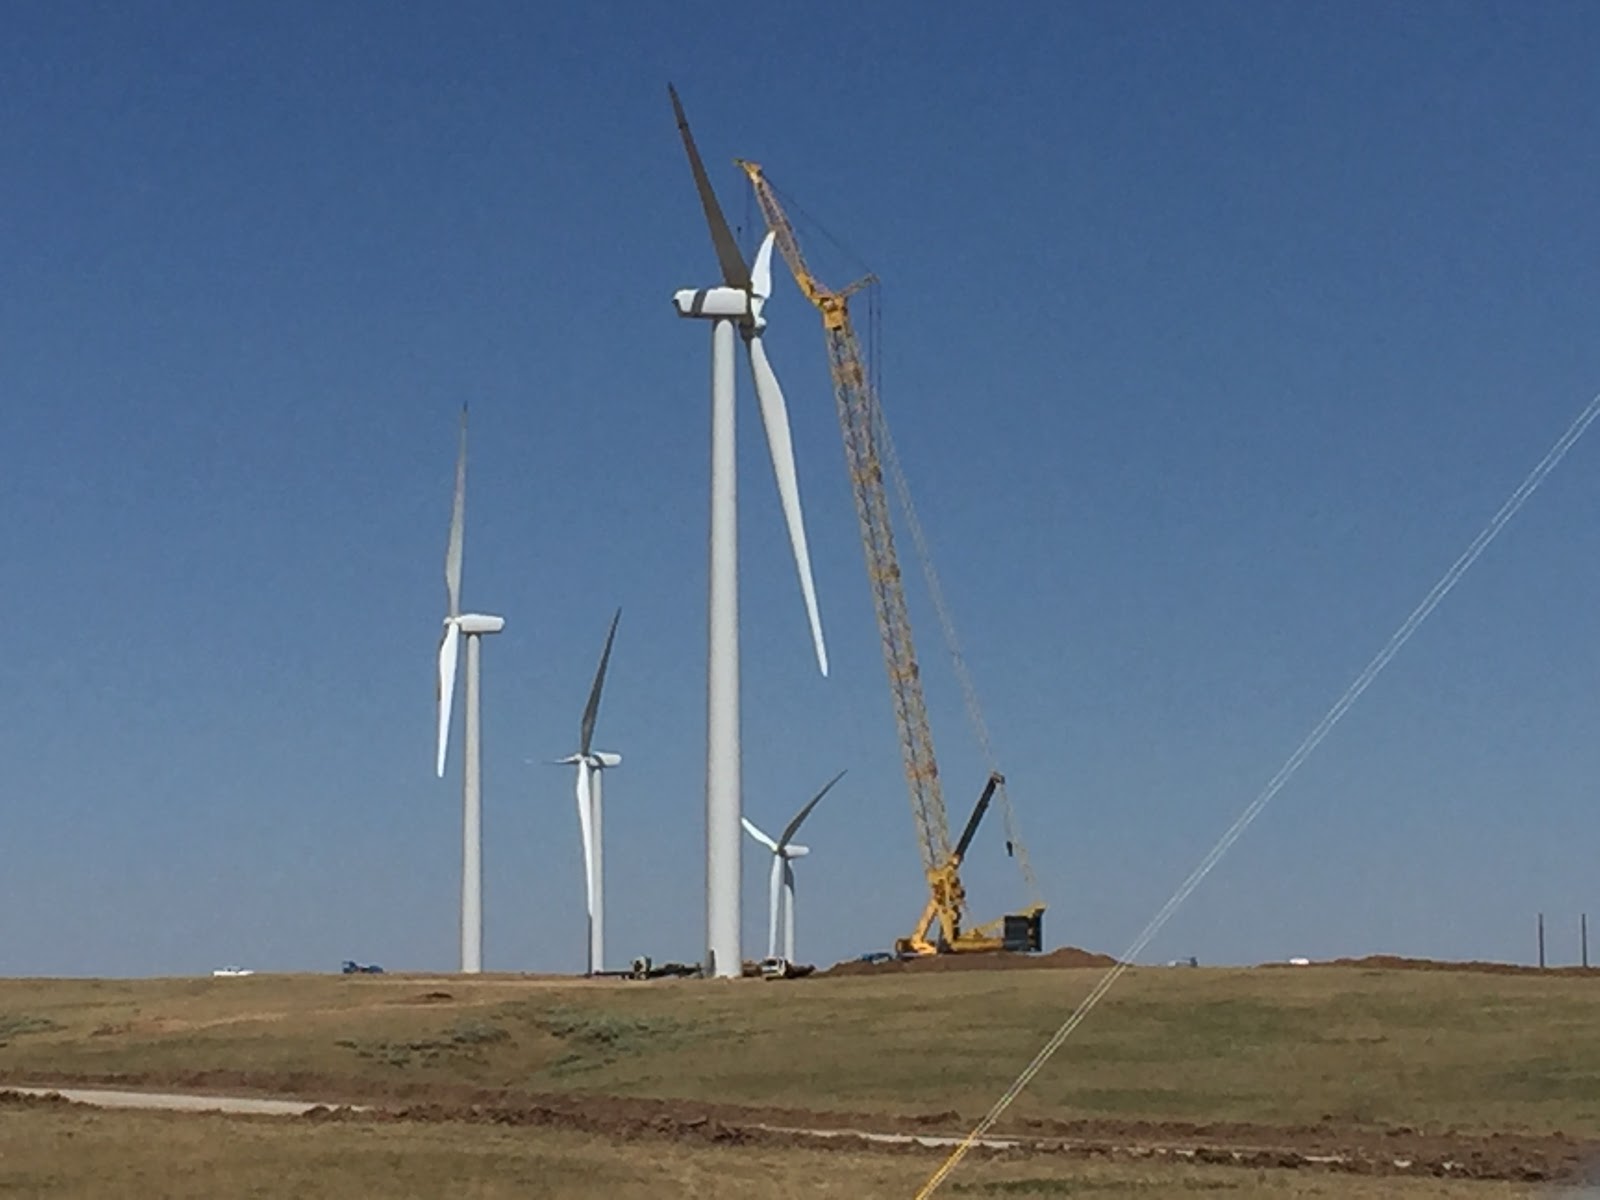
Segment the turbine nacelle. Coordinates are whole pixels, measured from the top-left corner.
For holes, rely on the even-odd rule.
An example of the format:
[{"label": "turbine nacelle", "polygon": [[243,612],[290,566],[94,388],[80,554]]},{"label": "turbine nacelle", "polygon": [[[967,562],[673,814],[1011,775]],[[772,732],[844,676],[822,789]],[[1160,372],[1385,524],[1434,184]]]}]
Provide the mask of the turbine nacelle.
[{"label": "turbine nacelle", "polygon": [[553,761],[553,765],[570,765],[583,764],[594,770],[610,769],[620,766],[623,760],[620,754],[609,752],[595,752],[587,754],[573,754]]},{"label": "turbine nacelle", "polygon": [[764,239],[757,254],[750,289],[727,286],[698,289],[682,289],[674,294],[673,301],[680,317],[714,319],[739,319],[746,339],[761,332],[767,326],[762,310],[771,293],[771,258],[776,237],[770,231]]},{"label": "turbine nacelle", "polygon": [[684,289],[674,293],[673,303],[681,317],[715,319],[735,319],[746,320],[752,318],[752,295],[745,290],[727,287]]},{"label": "turbine nacelle", "polygon": [[805,846],[785,843],[781,844],[763,831],[746,817],[741,817],[741,823],[748,834],[777,857],[786,860],[805,856],[809,854],[809,848]]},{"label": "turbine nacelle", "polygon": [[453,624],[464,634],[475,635],[496,634],[504,630],[505,619],[499,616],[475,613],[467,613],[451,618],[446,618],[444,623],[448,625]]},{"label": "turbine nacelle", "polygon": [[441,779],[444,774],[461,636],[498,634],[505,628],[505,618],[498,616],[473,613],[446,616],[443,621],[444,630],[440,646],[438,674],[438,733],[436,769]]}]

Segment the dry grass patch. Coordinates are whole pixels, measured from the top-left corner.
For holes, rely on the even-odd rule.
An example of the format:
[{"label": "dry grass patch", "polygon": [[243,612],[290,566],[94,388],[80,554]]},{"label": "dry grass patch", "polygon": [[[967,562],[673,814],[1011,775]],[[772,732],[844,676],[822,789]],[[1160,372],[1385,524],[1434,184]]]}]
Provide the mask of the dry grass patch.
[{"label": "dry grass patch", "polygon": [[[63,1200],[126,1196],[189,1200],[241,1197],[294,1197],[298,1200],[434,1200],[438,1197],[496,1200],[516,1198],[647,1200],[673,1196],[726,1200],[814,1200],[819,1196],[869,1200],[911,1197],[940,1161],[935,1153],[880,1154],[846,1151],[687,1146],[652,1140],[626,1141],[563,1132],[449,1124],[322,1123],[297,1120],[92,1111],[40,1105],[0,1113],[0,1193]],[[1217,1167],[1088,1163],[1037,1158],[966,1162],[946,1183],[941,1196],[992,1197],[1083,1195],[1150,1198],[1196,1194],[1243,1198],[1358,1200],[1507,1200],[1534,1194],[1515,1185],[1364,1177]]]}]

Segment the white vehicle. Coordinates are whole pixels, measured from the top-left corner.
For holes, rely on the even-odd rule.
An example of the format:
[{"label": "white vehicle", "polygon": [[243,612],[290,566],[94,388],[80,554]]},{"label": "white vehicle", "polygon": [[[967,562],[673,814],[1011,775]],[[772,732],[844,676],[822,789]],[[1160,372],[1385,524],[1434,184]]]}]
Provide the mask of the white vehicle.
[{"label": "white vehicle", "polygon": [[213,977],[240,977],[249,976],[255,973],[253,969],[244,968],[236,966],[227,966],[220,968],[214,969],[212,973]]}]

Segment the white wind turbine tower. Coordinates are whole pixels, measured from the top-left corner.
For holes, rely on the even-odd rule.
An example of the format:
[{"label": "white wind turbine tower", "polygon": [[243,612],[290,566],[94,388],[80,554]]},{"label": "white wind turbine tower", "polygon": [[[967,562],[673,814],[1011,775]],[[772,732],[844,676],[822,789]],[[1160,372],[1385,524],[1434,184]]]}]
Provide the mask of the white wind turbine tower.
[{"label": "white wind turbine tower", "polygon": [[481,766],[480,711],[480,637],[500,632],[504,627],[504,617],[460,612],[464,528],[467,410],[462,409],[452,514],[445,567],[448,602],[439,654],[437,772],[441,779],[444,774],[460,640],[465,635],[467,646],[463,784],[463,862],[461,916],[461,972],[478,973],[482,968]]},{"label": "white wind turbine tower", "polygon": [[769,934],[767,958],[780,957],[779,924],[781,908],[784,934],[781,949],[782,960],[791,963],[795,961],[795,922],[794,907],[795,887],[792,860],[807,855],[810,848],[795,844],[792,840],[811,811],[846,772],[841,771],[822,788],[791,820],[777,840],[772,839],[747,818],[741,818],[746,833],[770,850],[773,858],[769,884]]},{"label": "white wind turbine tower", "polygon": [[723,287],[677,291],[673,299],[679,315],[712,321],[712,430],[707,709],[707,972],[719,977],[738,977],[742,971],[740,940],[740,837],[741,797],[734,345],[736,327],[748,349],[760,409],[821,673],[827,675],[827,658],[808,553],[786,405],[762,345],[763,308],[771,289],[772,234],[763,241],[752,271],[746,265],[722,213],[694,143],[677,94],[669,85],[669,92],[723,276]]},{"label": "white wind turbine tower", "polygon": [[588,974],[604,970],[604,911],[602,778],[604,770],[619,766],[623,760],[619,754],[591,750],[592,740],[613,643],[620,616],[619,608],[613,618],[581,721],[580,748],[576,754],[556,761],[560,764],[575,764],[577,768],[576,795],[584,857],[588,922]]}]

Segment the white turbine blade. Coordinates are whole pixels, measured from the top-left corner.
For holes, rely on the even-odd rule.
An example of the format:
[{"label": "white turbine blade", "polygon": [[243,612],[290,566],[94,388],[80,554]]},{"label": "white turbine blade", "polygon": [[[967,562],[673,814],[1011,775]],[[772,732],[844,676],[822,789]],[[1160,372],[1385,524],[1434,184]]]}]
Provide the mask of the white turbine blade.
[{"label": "white turbine blade", "polygon": [[834,777],[802,808],[785,828],[776,848],[781,849],[788,846],[791,840],[810,813],[820,801],[843,776],[846,772],[842,771]]},{"label": "white turbine blade", "polygon": [[776,235],[769,231],[763,241],[757,254],[753,268],[750,291],[752,296],[751,314],[759,326],[765,301],[770,297],[772,276],[771,267],[771,259]]},{"label": "white turbine blade", "polygon": [[782,874],[785,864],[781,856],[774,855],[769,885],[769,932],[768,957],[776,956],[778,949],[778,934],[779,910],[782,881]]},{"label": "white turbine blade", "polygon": [[452,707],[461,633],[459,627],[453,620],[446,624],[439,651],[438,668],[438,708],[437,775],[442,778],[444,773],[451,721]]},{"label": "white turbine blade", "polygon": [[777,852],[779,848],[778,844],[756,826],[746,817],[741,817],[741,822],[747,833],[771,851]]},{"label": "white turbine blade", "polygon": [[464,405],[461,416],[459,443],[451,521],[445,567],[448,603],[448,617],[460,616],[460,596],[462,575],[466,457],[467,411]]},{"label": "white turbine blade", "polygon": [[756,390],[796,566],[811,628],[819,670],[825,677],[828,673],[828,663],[805,531],[787,410],[781,388],[766,356],[761,338],[758,333],[747,340]]},{"label": "white turbine blade", "polygon": [[579,814],[584,863],[586,888],[586,910],[592,919],[594,909],[594,868],[592,814],[590,787],[590,769],[587,763],[581,760],[577,764],[576,798]]}]

